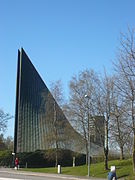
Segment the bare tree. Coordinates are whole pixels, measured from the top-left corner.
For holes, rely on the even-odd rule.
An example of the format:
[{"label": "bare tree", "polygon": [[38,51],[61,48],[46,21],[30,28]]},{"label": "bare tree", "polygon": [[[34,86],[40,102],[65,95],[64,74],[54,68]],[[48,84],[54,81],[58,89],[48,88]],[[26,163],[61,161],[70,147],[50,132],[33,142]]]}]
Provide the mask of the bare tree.
[{"label": "bare tree", "polygon": [[[92,132],[90,127],[94,122],[94,116],[97,115],[96,100],[96,91],[98,90],[98,86],[99,82],[98,75],[92,70],[84,70],[77,75],[79,76],[73,76],[71,80],[69,85],[70,89],[69,112],[69,118],[73,126],[83,137],[85,141],[86,157],[86,165],[88,162],[88,157],[89,147],[88,147],[90,136]],[[87,96],[89,98],[84,98]]]},{"label": "bare tree", "polygon": [[0,150],[8,150],[13,151],[13,138],[9,136],[6,138],[5,139],[3,134],[0,134]]},{"label": "bare tree", "polygon": [[132,124],[133,138],[133,152],[132,156],[133,166],[133,170],[135,173],[135,44],[134,33],[134,29],[130,30],[129,28],[127,34],[121,34],[120,46],[119,51],[117,56],[117,60],[115,64],[115,68],[117,75],[118,73],[117,87],[119,88],[121,96],[122,96],[127,105],[127,110]]},{"label": "bare tree", "polygon": [[130,157],[132,156],[132,152],[133,142],[133,138],[132,131],[129,135],[128,133],[128,138],[126,143],[124,147],[124,150],[125,156]]},{"label": "bare tree", "polygon": [[61,111],[59,114],[59,109],[57,103],[58,103],[61,108],[62,106],[64,97],[63,99],[63,93],[62,84],[61,80],[59,80],[55,82],[51,82],[50,87],[50,89],[54,99],[53,105],[54,115],[54,123],[53,121],[54,129],[54,134],[55,144],[56,156],[56,160],[55,165],[57,168],[58,162],[58,153],[60,137],[58,135],[59,127],[62,127],[60,117]]},{"label": "bare tree", "polygon": [[121,93],[115,84],[117,82],[117,78],[115,75],[114,86],[113,101],[111,115],[111,122],[110,127],[111,131],[110,132],[110,141],[111,143],[116,145],[119,146],[120,150],[120,159],[124,159],[124,148],[129,140],[131,132],[131,126],[130,119],[128,117],[127,109],[127,105],[124,100],[124,98],[119,94]]},{"label": "bare tree", "polygon": [[101,91],[99,95],[98,96],[98,111],[99,111],[101,115],[105,117],[105,142],[103,148],[104,146],[104,164],[105,162],[104,167],[106,171],[108,168],[108,161],[109,145],[109,134],[111,117],[112,105],[113,98],[114,84],[114,78],[110,76],[107,76],[106,71],[104,77],[105,78],[103,78],[101,86]]},{"label": "bare tree", "polygon": [[5,113],[1,108],[0,110],[0,132],[4,132],[7,128],[7,124],[8,120],[12,118],[12,116],[11,116],[7,113]]},{"label": "bare tree", "polygon": [[54,98],[60,107],[62,107],[63,103],[64,103],[63,88],[62,81],[61,80],[57,80],[57,81],[54,82],[54,81],[50,83],[50,90]]},{"label": "bare tree", "polygon": [[4,141],[4,135],[2,134],[0,134],[0,150],[3,151],[1,150],[6,150],[6,145]]},{"label": "bare tree", "polygon": [[110,134],[111,137],[110,140],[111,143],[114,144],[118,145],[120,149],[120,159],[124,159],[124,148],[129,140],[129,139],[131,132],[131,126],[130,126],[126,112],[124,112],[124,107],[119,106],[115,104],[114,106],[114,110],[111,115],[111,120],[112,118],[110,128],[111,129]]},{"label": "bare tree", "polygon": [[10,136],[7,137],[7,139],[6,137],[4,141],[7,149],[13,151],[13,138]]}]

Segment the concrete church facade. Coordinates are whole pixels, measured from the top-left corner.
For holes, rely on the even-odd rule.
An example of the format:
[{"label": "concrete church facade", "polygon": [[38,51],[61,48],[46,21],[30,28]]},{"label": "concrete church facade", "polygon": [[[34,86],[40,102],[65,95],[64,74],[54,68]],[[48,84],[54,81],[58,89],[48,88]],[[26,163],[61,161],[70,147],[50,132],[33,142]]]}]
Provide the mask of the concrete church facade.
[{"label": "concrete church facade", "polygon": [[[84,152],[84,140],[80,134],[74,130],[67,119],[45,84],[37,71],[27,55],[22,47],[20,52],[18,49],[17,60],[17,68],[16,91],[16,95],[15,116],[15,120],[14,143],[14,153],[23,152],[32,152],[38,150],[42,150],[55,148],[57,144],[59,148],[64,149],[68,149],[74,151]],[[92,148],[93,146],[95,152],[101,151],[101,147],[96,145],[97,144],[92,143]],[[102,126],[104,120],[102,118]]]}]

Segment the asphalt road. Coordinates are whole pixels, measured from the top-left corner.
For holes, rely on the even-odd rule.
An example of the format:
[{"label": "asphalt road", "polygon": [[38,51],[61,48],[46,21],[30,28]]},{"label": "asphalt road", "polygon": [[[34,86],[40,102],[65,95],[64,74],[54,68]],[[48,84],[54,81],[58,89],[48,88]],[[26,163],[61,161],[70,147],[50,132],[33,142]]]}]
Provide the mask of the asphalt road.
[{"label": "asphalt road", "polygon": [[[97,180],[96,178],[78,177],[59,174],[55,174],[39,173],[27,172],[15,170],[13,169],[4,168],[0,168],[0,180],[22,180],[20,179],[27,180],[89,180],[87,179],[92,180]],[[100,180],[106,180],[104,179],[97,179]]]}]

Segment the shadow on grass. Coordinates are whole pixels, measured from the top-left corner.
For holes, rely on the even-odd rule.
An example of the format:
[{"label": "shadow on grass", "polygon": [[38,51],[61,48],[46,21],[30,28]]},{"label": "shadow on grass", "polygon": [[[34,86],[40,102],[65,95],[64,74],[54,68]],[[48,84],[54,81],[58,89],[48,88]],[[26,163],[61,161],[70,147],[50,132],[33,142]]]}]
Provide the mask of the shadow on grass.
[{"label": "shadow on grass", "polygon": [[129,174],[125,174],[117,177],[119,178],[117,179],[122,178],[129,176]]}]

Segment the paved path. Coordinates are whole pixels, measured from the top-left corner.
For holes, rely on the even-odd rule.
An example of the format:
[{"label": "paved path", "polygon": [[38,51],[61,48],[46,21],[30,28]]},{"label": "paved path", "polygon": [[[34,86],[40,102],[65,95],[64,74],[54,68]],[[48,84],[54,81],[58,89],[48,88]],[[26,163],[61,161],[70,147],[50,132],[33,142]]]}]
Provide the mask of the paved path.
[{"label": "paved path", "polygon": [[106,179],[96,178],[81,177],[66,175],[60,174],[56,174],[40,173],[30,172],[22,171],[18,171],[13,169],[5,168],[0,168],[0,180],[18,180],[22,179],[29,180],[63,180],[61,179],[66,180],[66,179],[69,180],[104,180]]}]

